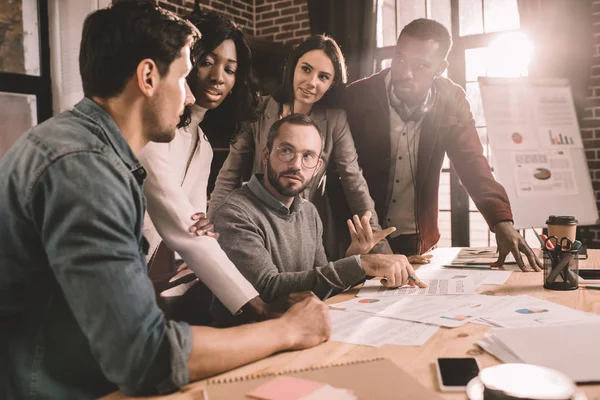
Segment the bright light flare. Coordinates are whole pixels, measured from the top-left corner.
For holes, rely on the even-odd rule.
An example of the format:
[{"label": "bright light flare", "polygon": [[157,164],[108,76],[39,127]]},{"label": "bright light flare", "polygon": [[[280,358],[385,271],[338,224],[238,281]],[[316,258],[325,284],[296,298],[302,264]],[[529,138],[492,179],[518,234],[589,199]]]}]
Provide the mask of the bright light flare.
[{"label": "bright light flare", "polygon": [[534,52],[534,48],[532,42],[528,39],[526,35],[520,32],[508,32],[503,34],[491,43],[487,48],[487,75],[493,77],[519,77],[528,75],[528,67]]}]

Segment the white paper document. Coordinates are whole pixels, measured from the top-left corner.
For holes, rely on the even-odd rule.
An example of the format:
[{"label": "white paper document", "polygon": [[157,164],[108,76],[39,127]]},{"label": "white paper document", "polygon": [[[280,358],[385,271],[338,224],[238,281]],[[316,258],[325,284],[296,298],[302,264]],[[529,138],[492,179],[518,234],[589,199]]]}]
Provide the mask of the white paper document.
[{"label": "white paper document", "polygon": [[568,84],[533,85],[526,79],[483,78],[480,82],[480,90],[489,138],[493,149],[518,151],[523,150],[581,148],[583,147],[571,91]]},{"label": "white paper document", "polygon": [[573,100],[569,86],[537,86],[532,88],[532,98],[537,122],[538,138],[543,147],[550,148],[563,148],[567,147],[576,148],[583,148],[581,137]]},{"label": "white paper document", "polygon": [[575,176],[575,171],[570,152],[561,150],[553,150],[541,151],[540,150],[533,152],[514,152],[514,165],[512,166],[515,183],[516,192],[519,197],[530,197],[560,195],[577,195],[579,192]]},{"label": "white paper document", "polygon": [[357,295],[359,297],[367,296],[372,297],[402,296],[421,296],[442,295],[465,294],[473,293],[475,286],[473,279],[469,277],[463,278],[429,278],[419,275],[419,279],[427,284],[427,288],[422,288],[407,286],[396,288],[387,288],[382,285],[379,280],[375,279],[366,281]]},{"label": "white paper document", "polygon": [[404,345],[411,346],[422,346],[438,330],[437,326],[398,320],[376,316],[358,312],[330,310],[330,314],[332,323],[332,330],[331,341],[335,341],[377,347],[386,344]]},{"label": "white paper document", "polygon": [[489,139],[494,149],[512,150],[540,148],[535,125],[532,121],[532,111],[530,103],[531,92],[530,87],[524,80],[519,84],[480,84],[480,88]]},{"label": "white paper document", "polygon": [[452,328],[461,326],[475,319],[487,309],[493,309],[498,302],[502,301],[503,297],[497,297],[478,295],[456,295],[452,296],[409,297],[399,298],[357,298],[331,305],[334,307],[352,311],[367,313],[390,318],[426,323]]},{"label": "white paper document", "polygon": [[597,362],[600,358],[600,347],[597,342],[600,335],[600,318],[592,316],[588,322],[555,326],[540,326],[536,327],[503,329],[497,328],[477,343],[486,351],[505,362],[522,362],[544,366],[563,372],[578,383],[600,381],[600,369]]},{"label": "white paper document", "polygon": [[457,268],[448,268],[443,266],[449,266],[456,257],[462,248],[438,248],[431,251],[432,258],[430,264],[420,265],[416,272],[419,277],[430,277],[449,278],[462,275],[470,277],[473,279],[475,287],[485,284],[494,285],[503,285],[510,276],[513,270],[521,271],[516,264],[511,266],[505,265],[506,269],[500,270],[481,269]]},{"label": "white paper document", "polygon": [[529,296],[524,295],[520,296],[510,296],[503,297],[505,303],[500,303],[496,308],[479,313],[479,317],[497,326],[517,328],[518,327],[529,327],[549,325],[556,325],[580,322],[586,321],[590,318],[590,314],[554,303]]},{"label": "white paper document", "polygon": [[440,279],[464,279],[471,278],[476,288],[477,287],[484,284],[495,285],[503,285],[510,276],[513,270],[504,271],[506,270],[480,270],[451,268],[445,268],[436,270],[418,271],[418,276],[423,279],[431,279],[435,278]]}]

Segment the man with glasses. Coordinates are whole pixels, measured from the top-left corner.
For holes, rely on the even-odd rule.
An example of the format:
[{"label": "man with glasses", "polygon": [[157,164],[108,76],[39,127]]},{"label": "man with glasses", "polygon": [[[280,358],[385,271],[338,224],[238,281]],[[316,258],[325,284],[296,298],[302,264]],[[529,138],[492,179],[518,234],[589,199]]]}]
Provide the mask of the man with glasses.
[{"label": "man with glasses", "polygon": [[[262,153],[262,160],[266,167],[266,174],[255,174],[247,185],[231,193],[215,211],[213,219],[215,230],[220,233],[219,241],[224,251],[242,273],[255,287],[264,301],[273,301],[294,292],[311,291],[323,299],[347,289],[364,279],[368,275],[385,278],[382,282],[385,286],[396,287],[407,284],[424,286],[421,282],[413,283],[409,276],[417,276],[404,255],[354,254],[334,262],[328,263],[322,241],[322,223],[313,204],[298,196],[310,183],[322,164],[320,156],[323,146],[322,134],[310,117],[300,114],[291,114],[273,124],[268,135],[267,144]],[[358,231],[363,229],[357,224]]]}]

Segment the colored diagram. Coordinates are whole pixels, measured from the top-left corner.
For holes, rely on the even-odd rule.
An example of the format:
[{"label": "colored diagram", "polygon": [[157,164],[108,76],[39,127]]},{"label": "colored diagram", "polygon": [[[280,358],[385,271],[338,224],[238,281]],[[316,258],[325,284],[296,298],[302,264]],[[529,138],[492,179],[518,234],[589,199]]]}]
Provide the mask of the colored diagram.
[{"label": "colored diagram", "polygon": [[518,309],[514,311],[520,314],[531,314],[544,313],[549,311],[549,310],[541,308],[521,308],[523,309]]},{"label": "colored diagram", "polygon": [[456,321],[463,321],[469,318],[471,318],[471,316],[467,315],[457,315],[455,316],[441,316],[441,318]]},{"label": "colored diagram", "polygon": [[514,132],[511,136],[512,141],[516,144],[521,144],[523,141],[523,137],[520,133],[516,132]]},{"label": "colored diagram", "polygon": [[533,176],[537,179],[540,180],[545,180],[549,179],[552,175],[551,171],[545,168],[537,168]]},{"label": "colored diagram", "polygon": [[570,145],[574,144],[574,139],[571,137],[560,133],[557,135],[553,135],[552,130],[548,129],[551,142],[554,145]]},{"label": "colored diagram", "polygon": [[379,302],[379,300],[377,299],[362,299],[358,301],[358,302],[363,304]]}]

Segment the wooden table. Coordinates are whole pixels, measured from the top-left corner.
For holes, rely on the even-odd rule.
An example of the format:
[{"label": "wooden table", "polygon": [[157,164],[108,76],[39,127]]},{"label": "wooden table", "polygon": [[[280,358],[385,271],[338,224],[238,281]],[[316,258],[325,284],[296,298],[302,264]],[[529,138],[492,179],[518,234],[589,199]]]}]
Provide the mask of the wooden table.
[{"label": "wooden table", "polygon": [[[466,351],[479,348],[473,344],[491,328],[474,324],[467,324],[461,327],[450,329],[442,328],[422,347],[387,345],[377,348],[334,342],[328,342],[307,350],[281,353],[220,375],[218,377],[233,377],[336,363],[379,357],[387,357],[421,382],[424,386],[438,390],[433,363],[439,357],[470,357]],[[542,289],[542,273],[533,273],[513,272],[507,282],[502,286],[483,285],[478,288],[478,292],[487,295],[529,295],[580,310],[600,314],[600,291],[583,289],[562,292]],[[204,381],[198,381],[187,386],[180,392],[168,396],[152,398],[171,399],[200,399]],[[600,250],[589,250],[589,260],[580,261],[580,268],[600,268]],[[600,400],[600,385],[581,385],[582,390],[587,394],[589,400]],[[477,357],[482,368],[501,363],[497,359],[482,351]],[[357,293],[358,289],[353,289],[345,293],[331,298],[326,302],[331,304],[349,299]],[[440,393],[442,397],[449,399],[466,399],[465,393]],[[106,397],[110,399],[123,399],[128,397],[116,393]]]}]

